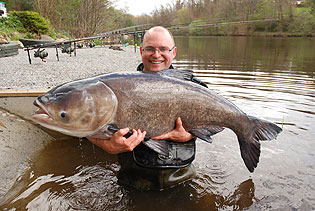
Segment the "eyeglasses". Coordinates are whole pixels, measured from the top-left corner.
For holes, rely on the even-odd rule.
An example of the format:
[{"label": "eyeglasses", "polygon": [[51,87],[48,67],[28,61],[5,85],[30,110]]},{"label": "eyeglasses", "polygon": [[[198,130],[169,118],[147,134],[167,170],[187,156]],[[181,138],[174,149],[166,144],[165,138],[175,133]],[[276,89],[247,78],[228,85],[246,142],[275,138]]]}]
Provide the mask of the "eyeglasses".
[{"label": "eyeglasses", "polygon": [[162,54],[166,54],[172,51],[175,47],[175,46],[171,48],[171,49],[167,47],[153,48],[155,47],[146,47],[141,50],[144,52],[150,54],[154,54],[156,50],[157,52],[158,50],[158,53]]}]

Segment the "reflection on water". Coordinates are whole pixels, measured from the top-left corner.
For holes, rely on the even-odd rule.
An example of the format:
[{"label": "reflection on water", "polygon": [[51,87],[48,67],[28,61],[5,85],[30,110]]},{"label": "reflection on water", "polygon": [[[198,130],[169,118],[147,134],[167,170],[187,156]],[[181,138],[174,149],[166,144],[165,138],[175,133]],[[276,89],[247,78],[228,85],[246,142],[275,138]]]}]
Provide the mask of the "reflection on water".
[{"label": "reflection on water", "polygon": [[[315,62],[315,38],[274,38],[252,37],[177,37],[176,42],[179,47],[175,63],[176,68],[177,67],[194,69],[197,76],[209,84],[210,88],[227,97],[242,109],[251,114],[275,121],[279,121],[279,116],[284,119],[280,119],[283,124],[290,125],[306,130],[315,135],[311,128],[314,124],[314,118],[315,111],[314,107],[315,87],[315,72],[314,68]],[[306,117],[306,121],[300,121]]]},{"label": "reflection on water", "polygon": [[93,148],[92,144],[87,141],[81,141],[75,139],[56,141],[50,145],[44,150],[32,161],[33,165],[15,185],[22,188],[15,190],[14,196],[8,199],[9,203],[3,207],[20,209],[22,210],[26,208],[30,209],[47,210],[67,210],[71,209],[78,210],[105,210],[114,208],[118,210],[125,210],[127,202],[124,203],[126,191],[121,187],[117,183],[116,173],[119,169],[117,162],[116,156],[109,155],[103,151],[97,148]]},{"label": "reflection on water", "polygon": [[247,113],[276,123],[284,129],[277,139],[269,142],[262,142],[260,162],[254,173],[250,174],[244,165],[240,155],[238,143],[235,134],[227,129],[213,137],[214,142],[210,144],[197,140],[197,154],[194,163],[197,174],[193,180],[174,188],[160,192],[151,191],[143,192],[126,189],[118,183],[116,176],[120,168],[115,155],[109,155],[86,141],[75,139],[54,142],[32,161],[32,166],[17,182],[6,198],[6,202],[0,206],[0,210],[15,208],[19,210],[27,209],[32,210],[144,210],[240,210],[244,209],[255,210],[315,210],[315,143],[314,139],[315,119],[315,38],[277,38],[243,37],[176,37],[178,53],[174,63],[175,67],[194,69],[197,76],[208,84],[210,88],[229,99]]},{"label": "reflection on water", "polygon": [[11,197],[8,197],[5,204],[0,206],[1,210],[12,209],[14,208],[20,210],[28,209],[33,210],[97,210],[155,210],[158,208],[169,210],[171,206],[173,210],[182,210],[184,207],[190,210],[197,208],[201,209],[232,207],[239,208],[248,207],[253,203],[254,191],[254,184],[250,178],[238,185],[238,187],[233,187],[233,191],[225,196],[218,192],[214,191],[214,186],[224,185],[225,181],[220,165],[211,164],[210,170],[211,174],[205,172],[198,174],[197,178],[192,181],[175,188],[161,192],[155,191],[147,191],[141,192],[133,190],[128,190],[118,184],[116,176],[119,170],[116,156],[107,154],[103,151],[97,148],[93,149],[92,144],[87,141],[80,142],[76,138],[67,140],[56,141],[48,146],[36,159],[32,161],[33,165],[15,184],[15,190],[11,190]]}]

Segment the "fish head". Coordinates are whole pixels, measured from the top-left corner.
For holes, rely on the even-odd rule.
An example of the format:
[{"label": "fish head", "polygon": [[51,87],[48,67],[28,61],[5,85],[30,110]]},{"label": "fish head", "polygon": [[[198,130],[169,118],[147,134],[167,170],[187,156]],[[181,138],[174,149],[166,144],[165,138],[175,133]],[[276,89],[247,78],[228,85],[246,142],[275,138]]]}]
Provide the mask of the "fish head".
[{"label": "fish head", "polygon": [[34,105],[38,107],[38,110],[32,115],[32,119],[36,122],[45,127],[69,135],[79,137],[84,137],[89,136],[95,133],[105,125],[111,122],[115,115],[117,108],[117,98],[111,89],[101,81],[77,81],[75,82],[69,83],[59,86],[40,96],[34,101]]}]

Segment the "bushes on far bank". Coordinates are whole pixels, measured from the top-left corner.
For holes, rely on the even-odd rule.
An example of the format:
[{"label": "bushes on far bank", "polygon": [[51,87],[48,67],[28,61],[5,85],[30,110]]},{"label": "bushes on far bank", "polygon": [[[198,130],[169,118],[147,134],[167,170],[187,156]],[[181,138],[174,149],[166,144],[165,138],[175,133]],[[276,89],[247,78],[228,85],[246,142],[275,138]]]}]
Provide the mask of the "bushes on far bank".
[{"label": "bushes on far bank", "polygon": [[27,32],[36,34],[40,35],[41,34],[47,34],[50,28],[50,22],[39,14],[39,13],[31,11],[12,11],[11,13],[10,11],[10,16],[15,16],[17,20],[18,20],[22,23],[24,27]]},{"label": "bushes on far bank", "polygon": [[50,34],[48,35],[55,34],[50,32],[52,31],[49,20],[46,19],[39,14],[39,13],[31,11],[11,11],[8,15],[8,17],[4,17],[0,18],[0,33],[5,36],[10,37],[11,40],[17,40],[20,38],[24,37],[29,38],[33,38],[40,37],[40,35],[45,34]]}]

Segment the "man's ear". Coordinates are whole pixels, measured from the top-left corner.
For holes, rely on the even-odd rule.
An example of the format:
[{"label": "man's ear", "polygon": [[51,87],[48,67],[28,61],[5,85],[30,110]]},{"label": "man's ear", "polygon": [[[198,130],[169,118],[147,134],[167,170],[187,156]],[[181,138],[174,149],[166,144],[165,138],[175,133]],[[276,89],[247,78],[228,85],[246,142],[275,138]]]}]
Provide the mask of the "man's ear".
[{"label": "man's ear", "polygon": [[175,58],[177,52],[177,48],[176,46],[173,50],[173,58]]}]

